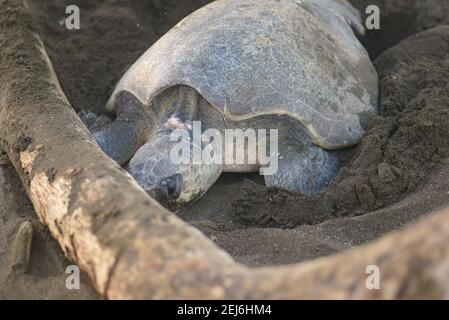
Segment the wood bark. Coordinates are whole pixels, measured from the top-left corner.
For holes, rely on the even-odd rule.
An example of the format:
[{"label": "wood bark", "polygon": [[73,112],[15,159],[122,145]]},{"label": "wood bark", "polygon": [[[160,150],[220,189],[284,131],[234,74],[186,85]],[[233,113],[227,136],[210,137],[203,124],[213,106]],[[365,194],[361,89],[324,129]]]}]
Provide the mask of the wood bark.
[{"label": "wood bark", "polygon": [[[106,298],[125,299],[161,299],[165,298],[212,299],[247,299],[350,298],[364,299],[371,298],[448,298],[449,276],[449,210],[432,216],[405,230],[393,234],[371,244],[334,256],[298,265],[274,268],[249,269],[238,264],[197,230],[183,222],[148,196],[125,171],[102,152],[87,129],[76,115],[60,87],[57,78],[24,2],[20,0],[0,0],[0,143],[15,167],[42,223],[46,225],[66,255],[87,273],[98,292]],[[366,268],[370,265],[378,265],[381,278],[381,290],[369,290],[366,286]]]}]

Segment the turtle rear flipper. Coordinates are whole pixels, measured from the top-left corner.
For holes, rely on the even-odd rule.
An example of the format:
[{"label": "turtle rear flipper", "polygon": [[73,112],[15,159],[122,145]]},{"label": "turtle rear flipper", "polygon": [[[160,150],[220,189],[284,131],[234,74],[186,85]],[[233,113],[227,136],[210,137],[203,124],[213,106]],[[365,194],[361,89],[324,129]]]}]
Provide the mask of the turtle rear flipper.
[{"label": "turtle rear flipper", "polygon": [[267,187],[274,187],[294,192],[298,192],[303,194],[308,195],[318,192],[325,188],[337,175],[339,168],[339,161],[334,152],[325,150],[312,144],[306,144],[299,150],[290,145],[280,146],[280,154],[277,171],[273,174],[264,176]]}]

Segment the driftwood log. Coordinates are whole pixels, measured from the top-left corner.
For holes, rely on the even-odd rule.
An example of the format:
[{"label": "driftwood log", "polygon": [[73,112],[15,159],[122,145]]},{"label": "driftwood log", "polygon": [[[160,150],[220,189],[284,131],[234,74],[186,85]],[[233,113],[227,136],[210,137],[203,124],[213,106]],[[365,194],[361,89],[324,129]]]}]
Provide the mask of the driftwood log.
[{"label": "driftwood log", "polygon": [[[123,169],[102,153],[87,129],[79,119],[61,89],[51,64],[24,2],[20,0],[0,0],[0,145],[8,155],[23,183],[41,221],[47,226],[67,256],[87,273],[98,292],[106,298],[127,299],[181,298],[200,299],[239,298],[262,299],[333,298],[382,299],[405,298],[449,298],[449,210],[429,217],[403,231],[397,232],[373,243],[335,256],[293,266],[274,268],[250,269],[238,264],[197,230],[183,222],[148,196]],[[366,268],[370,265],[378,265],[382,281],[380,290],[369,290],[366,286]]]}]

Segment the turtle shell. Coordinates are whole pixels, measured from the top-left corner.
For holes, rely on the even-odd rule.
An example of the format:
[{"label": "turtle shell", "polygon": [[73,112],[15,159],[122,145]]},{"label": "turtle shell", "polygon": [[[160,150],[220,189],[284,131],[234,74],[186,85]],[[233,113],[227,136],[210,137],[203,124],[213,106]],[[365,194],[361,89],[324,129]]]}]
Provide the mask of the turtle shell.
[{"label": "turtle shell", "polygon": [[127,90],[136,96],[145,105],[151,108],[151,102],[161,91],[176,85],[186,85],[194,88],[206,99],[227,117],[238,120],[269,114],[287,114],[302,122],[316,143],[323,148],[336,149],[358,143],[364,135],[364,121],[377,112],[377,102],[378,88],[376,71],[366,51],[353,32],[363,30],[358,12],[344,0],[218,0],[189,15],[165,35],[140,57],[119,82],[107,105],[108,110],[115,111],[115,97],[120,91]]}]

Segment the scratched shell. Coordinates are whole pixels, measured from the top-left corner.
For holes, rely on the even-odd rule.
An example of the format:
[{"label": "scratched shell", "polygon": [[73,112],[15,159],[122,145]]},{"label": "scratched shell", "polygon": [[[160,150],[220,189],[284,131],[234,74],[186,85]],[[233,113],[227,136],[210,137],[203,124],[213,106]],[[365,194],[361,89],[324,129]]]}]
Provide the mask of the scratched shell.
[{"label": "scratched shell", "polygon": [[317,144],[325,148],[335,149],[358,143],[365,133],[362,123],[369,116],[377,112],[377,75],[366,51],[357,38],[355,32],[363,33],[359,13],[344,0],[218,0],[200,9],[184,19],[142,55],[120,80],[107,105],[108,110],[114,111],[116,93],[126,90],[134,94],[144,105],[149,106],[156,95],[168,87],[181,84],[193,87],[206,99],[231,119],[242,119],[264,114],[289,114],[303,123]]}]

